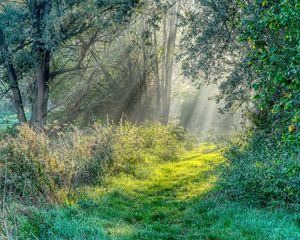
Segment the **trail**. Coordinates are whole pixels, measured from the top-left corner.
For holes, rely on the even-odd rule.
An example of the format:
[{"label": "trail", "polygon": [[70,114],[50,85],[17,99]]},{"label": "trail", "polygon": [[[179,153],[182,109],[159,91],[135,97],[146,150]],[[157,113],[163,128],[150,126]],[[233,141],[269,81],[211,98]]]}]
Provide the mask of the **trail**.
[{"label": "trail", "polygon": [[211,193],[217,185],[218,173],[218,167],[224,164],[224,158],[214,145],[203,145],[199,148],[186,153],[179,159],[142,165],[132,174],[123,174],[111,178],[102,186],[83,189],[80,197],[74,205],[66,210],[57,221],[65,225],[65,229],[55,233],[58,237],[49,239],[112,239],[161,240],[208,239],[213,240],[256,239],[296,239],[297,227],[287,224],[288,217],[286,213],[279,212],[270,212],[249,207],[236,203],[226,202]]},{"label": "trail", "polygon": [[[206,194],[213,187],[216,180],[216,176],[213,172],[217,166],[223,162],[221,154],[215,150],[215,146],[203,146],[203,147],[185,154],[178,160],[166,162],[160,162],[153,165],[147,165],[148,169],[140,169],[135,176],[126,174],[117,177],[110,180],[107,184],[107,192],[98,193],[104,189],[91,189],[84,194],[89,199],[93,199],[97,206],[93,205],[91,210],[94,212],[96,206],[98,211],[107,217],[101,219],[101,225],[105,228],[108,235],[112,238],[126,239],[134,236],[135,239],[184,239],[189,230],[184,221],[189,221],[185,217],[187,207],[194,199]],[[99,195],[100,199],[96,200]]]}]

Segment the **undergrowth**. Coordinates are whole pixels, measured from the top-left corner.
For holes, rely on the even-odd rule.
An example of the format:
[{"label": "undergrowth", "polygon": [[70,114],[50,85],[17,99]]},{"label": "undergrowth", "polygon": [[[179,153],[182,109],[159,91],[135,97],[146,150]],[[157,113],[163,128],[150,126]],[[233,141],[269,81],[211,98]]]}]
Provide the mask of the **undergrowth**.
[{"label": "undergrowth", "polygon": [[25,207],[16,205],[12,207],[19,224],[17,230],[14,234],[20,239],[62,240],[73,239],[100,240],[179,240],[183,239],[196,240],[282,240],[297,240],[300,236],[299,216],[289,213],[283,209],[272,210],[253,208],[240,203],[229,201],[221,195],[216,194],[215,190],[218,186],[219,168],[225,161],[220,151],[213,145],[202,145],[201,147],[193,151],[183,153],[181,157],[175,161],[171,159],[163,162],[149,161],[140,165],[131,173],[125,172],[112,176],[108,176],[102,184],[97,186],[81,187],[77,190],[77,197],[63,206],[39,209],[32,207]]},{"label": "undergrowth", "polygon": [[[260,142],[252,136],[253,142],[249,145],[248,136],[220,151],[215,145],[204,144],[192,151],[194,143],[180,126],[175,125],[147,124],[139,126],[128,123],[117,125],[105,125],[98,124],[83,130],[70,126],[63,130],[59,127],[53,127],[45,134],[34,133],[27,125],[23,126],[13,135],[7,134],[2,138],[0,148],[0,174],[2,186],[1,196],[0,239],[40,240],[69,239],[109,239],[168,240],[172,239],[259,240],[300,239],[300,217],[297,206],[299,199],[299,183],[297,155],[291,151],[290,158],[284,158],[275,142]],[[257,208],[258,205],[276,207],[278,208]]]},{"label": "undergrowth", "polygon": [[[161,162],[171,159],[176,159],[189,145],[193,145],[192,141],[187,139],[184,129],[173,123],[164,126],[158,123],[146,124],[139,126],[125,122],[118,125],[104,125],[97,123],[90,127],[82,130],[72,126],[65,126],[65,130],[58,126],[53,126],[44,133],[35,133],[29,126],[25,125],[18,128],[17,132],[13,134],[7,133],[2,134],[0,145],[0,173],[1,189],[0,193],[2,214],[1,215],[1,227],[3,232],[7,232],[8,236],[14,232],[8,228],[17,229],[15,221],[15,214],[11,212],[11,205],[19,203],[19,206],[24,206],[24,213],[26,217],[25,205],[38,207],[46,204],[50,206],[57,203],[70,204],[74,201],[74,190],[79,187],[92,186],[100,183],[108,176],[113,176],[123,173],[134,173],[136,168],[141,164],[149,162]],[[17,218],[18,222],[24,220]]]},{"label": "undergrowth", "polygon": [[228,163],[224,168],[222,182],[223,187],[229,199],[241,200],[250,204],[261,206],[276,207],[280,206],[288,208],[294,211],[300,211],[300,156],[299,147],[300,141],[295,139],[292,145],[292,141],[285,142],[279,137],[269,137],[264,133],[256,132],[250,132],[239,136],[238,140],[231,142],[225,153]]},{"label": "undergrowth", "polygon": [[32,202],[38,201],[39,199],[54,200],[60,196],[55,196],[59,189],[68,189],[72,187],[88,184],[95,184],[99,182],[103,176],[117,174],[120,172],[132,171],[138,164],[148,161],[162,161],[168,159],[175,159],[182,153],[188,141],[185,140],[185,131],[175,123],[164,126],[160,124],[146,124],[142,126],[138,126],[128,123],[124,123],[119,125],[107,125],[95,124],[90,128],[83,130],[71,126],[66,130],[60,130],[60,128],[54,126],[50,131],[51,135],[44,133],[35,133],[26,125],[19,128],[18,133],[14,136],[7,135],[0,143],[0,178],[6,193],[12,194],[23,201],[28,200]]}]

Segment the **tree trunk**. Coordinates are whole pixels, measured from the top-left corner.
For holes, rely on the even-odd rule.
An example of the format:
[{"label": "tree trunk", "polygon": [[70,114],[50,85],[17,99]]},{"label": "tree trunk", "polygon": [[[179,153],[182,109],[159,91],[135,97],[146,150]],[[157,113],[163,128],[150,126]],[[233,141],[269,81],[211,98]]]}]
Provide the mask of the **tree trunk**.
[{"label": "tree trunk", "polygon": [[169,20],[169,30],[166,48],[165,58],[164,85],[164,89],[162,109],[162,122],[166,124],[167,122],[168,124],[170,108],[171,88],[171,85],[173,69],[173,59],[172,52],[174,48],[176,39],[177,29],[177,19],[178,21],[177,12],[177,4],[175,4],[172,9],[171,13],[171,16]]},{"label": "tree trunk", "polygon": [[50,60],[50,51],[45,41],[44,36],[45,26],[47,19],[51,6],[51,1],[47,0],[34,0],[32,6],[31,10],[31,14],[33,25],[34,52],[35,64],[35,81],[33,93],[32,112],[31,123],[31,127],[36,131],[43,131],[47,120],[48,101],[49,89],[48,85],[50,76],[49,72]]},{"label": "tree trunk", "polygon": [[10,56],[8,50],[5,40],[5,37],[3,32],[1,28],[0,30],[0,50],[5,60],[5,63],[7,70],[9,82],[10,87],[12,91],[13,95],[14,104],[16,109],[18,121],[21,123],[25,123],[27,121],[26,118],[23,102],[20,89],[19,87],[18,80],[15,68],[13,64]]},{"label": "tree trunk", "polygon": [[163,115],[164,103],[166,102],[165,89],[165,80],[166,62],[166,49],[168,33],[167,32],[167,17],[169,16],[164,16],[163,19],[163,27],[162,35],[163,33],[162,40],[162,51],[163,51],[161,67],[161,109],[159,119],[162,123],[163,121]]},{"label": "tree trunk", "polygon": [[34,130],[38,131],[42,131],[44,128],[46,123],[47,117],[48,102],[49,90],[48,82],[49,80],[49,71],[50,55],[49,51],[44,51],[46,52],[40,52],[40,58],[35,67],[36,71],[36,77],[33,94],[32,110],[31,125]]},{"label": "tree trunk", "polygon": [[156,30],[154,30],[154,42],[155,60],[155,79],[156,97],[156,107],[155,111],[156,117],[157,118],[160,120],[161,114],[161,85],[159,73],[159,61],[158,56],[157,41]]}]

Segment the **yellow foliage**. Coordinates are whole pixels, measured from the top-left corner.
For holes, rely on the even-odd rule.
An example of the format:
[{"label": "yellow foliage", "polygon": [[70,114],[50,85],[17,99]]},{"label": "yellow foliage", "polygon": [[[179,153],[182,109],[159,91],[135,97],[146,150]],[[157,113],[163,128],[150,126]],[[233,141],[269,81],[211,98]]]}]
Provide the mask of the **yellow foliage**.
[{"label": "yellow foliage", "polygon": [[262,2],[262,6],[266,6],[268,4],[268,0],[263,0]]},{"label": "yellow foliage", "polygon": [[288,131],[291,133],[295,132],[296,128],[296,126],[295,125],[291,125],[288,127]]},{"label": "yellow foliage", "polygon": [[[40,193],[44,196],[65,199],[61,193],[60,189],[65,189],[68,191],[73,188],[82,184],[96,183],[105,174],[109,173],[113,175],[120,172],[127,172],[131,171],[141,163],[162,160],[169,160],[174,159],[182,152],[184,141],[183,136],[185,132],[175,124],[164,126],[160,124],[150,124],[143,126],[136,126],[126,122],[119,125],[112,125],[104,126],[100,124],[96,124],[91,128],[84,131],[80,130],[75,127],[69,131],[65,132],[57,132],[55,127],[55,137],[50,137],[45,133],[35,133],[27,124],[19,127],[17,136],[6,139],[0,145],[0,153],[3,152],[0,156],[0,167],[8,163],[11,188],[18,192],[24,192],[24,186],[28,186],[25,194],[35,199]],[[0,169],[0,180],[5,176],[3,166]],[[53,129],[47,129],[51,133]],[[71,201],[68,196],[68,201]]]}]

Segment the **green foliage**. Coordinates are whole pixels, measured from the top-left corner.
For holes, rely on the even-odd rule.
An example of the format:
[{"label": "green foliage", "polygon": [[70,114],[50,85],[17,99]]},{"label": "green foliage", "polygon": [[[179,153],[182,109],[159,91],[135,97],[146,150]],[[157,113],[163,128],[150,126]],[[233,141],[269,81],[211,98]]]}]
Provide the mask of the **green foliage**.
[{"label": "green foliage", "polygon": [[300,141],[299,129],[300,117],[300,95],[299,91],[300,87],[300,59],[299,55],[300,51],[300,24],[299,19],[300,5],[298,1],[257,1],[244,9],[246,15],[251,17],[242,21],[240,39],[241,40],[249,43],[252,49],[249,53],[249,57],[248,64],[258,76],[252,86],[255,92],[254,101],[261,110],[263,114],[263,122],[271,124],[272,132],[280,132],[284,134],[288,132],[288,127],[291,126],[288,133],[296,136],[288,140]]},{"label": "green foliage", "polygon": [[223,173],[222,184],[229,198],[231,198],[243,200],[250,204],[256,204],[262,206],[284,206],[295,210],[299,210],[300,198],[300,191],[299,187],[300,183],[300,164],[299,153],[292,148],[282,145],[282,139],[270,139],[253,132],[244,136],[239,136],[240,140],[231,144],[225,153],[229,163],[225,167]]},{"label": "green foliage", "polygon": [[175,123],[171,123],[165,126],[159,123],[155,124],[148,124],[149,127],[140,129],[140,133],[139,134],[144,141],[144,147],[149,150],[147,154],[155,156],[160,160],[167,160],[176,159],[180,153],[184,150],[183,145],[177,143],[186,143],[188,139],[186,138],[184,129]]},{"label": "green foliage", "polygon": [[72,239],[76,240],[87,239],[104,239],[104,235],[102,230],[92,218],[87,220],[78,210],[73,207],[67,207],[60,209],[55,208],[47,210],[40,210],[34,207],[29,207],[15,204],[8,210],[13,212],[18,215],[11,216],[8,222],[18,222],[19,228],[13,230],[10,236],[13,239],[27,240],[36,239],[52,240],[61,239]]},{"label": "green foliage", "polygon": [[207,84],[215,84],[219,85],[219,93],[216,100],[226,99],[224,108],[227,110],[236,104],[243,102],[248,101],[250,95],[252,76],[251,71],[245,65],[245,60],[247,53],[247,48],[245,48],[245,44],[237,41],[237,37],[240,32],[238,26],[239,23],[245,16],[241,10],[240,1],[230,0],[198,0],[194,2],[194,7],[182,16],[180,24],[183,30],[183,34],[180,43],[181,50],[179,54],[179,58],[182,63],[182,70],[184,75],[191,79],[196,86],[200,87]]},{"label": "green foliage", "polygon": [[[263,0],[247,1],[234,0],[222,1],[215,1],[199,0],[195,2],[199,8],[184,16],[183,26],[188,30],[182,41],[184,70],[185,74],[200,83],[213,81],[220,82],[221,97],[225,98],[227,107],[247,105],[248,115],[251,122],[251,134],[247,134],[240,144],[234,144],[228,149],[227,156],[229,163],[224,181],[229,188],[233,196],[262,205],[287,205],[299,204],[299,176],[299,164],[300,128],[300,54],[300,23],[299,18],[300,8],[299,1],[295,0],[267,1]],[[213,77],[204,79],[202,72]]]},{"label": "green foliage", "polygon": [[251,48],[248,54],[248,67],[252,69],[256,76],[252,83],[252,87],[254,94],[253,99],[256,109],[251,116],[254,128],[245,139],[241,139],[241,144],[233,145],[227,152],[230,164],[224,180],[230,188],[232,195],[250,202],[262,205],[276,205],[297,206],[300,202],[300,194],[299,190],[300,178],[299,174],[300,170],[299,154],[300,134],[299,128],[300,100],[299,90],[300,86],[300,60],[299,56],[300,50],[300,25],[299,18],[300,6],[298,1],[254,1],[253,3],[244,5],[242,9],[248,18],[244,18],[240,25],[241,30],[240,41],[247,42]]}]

